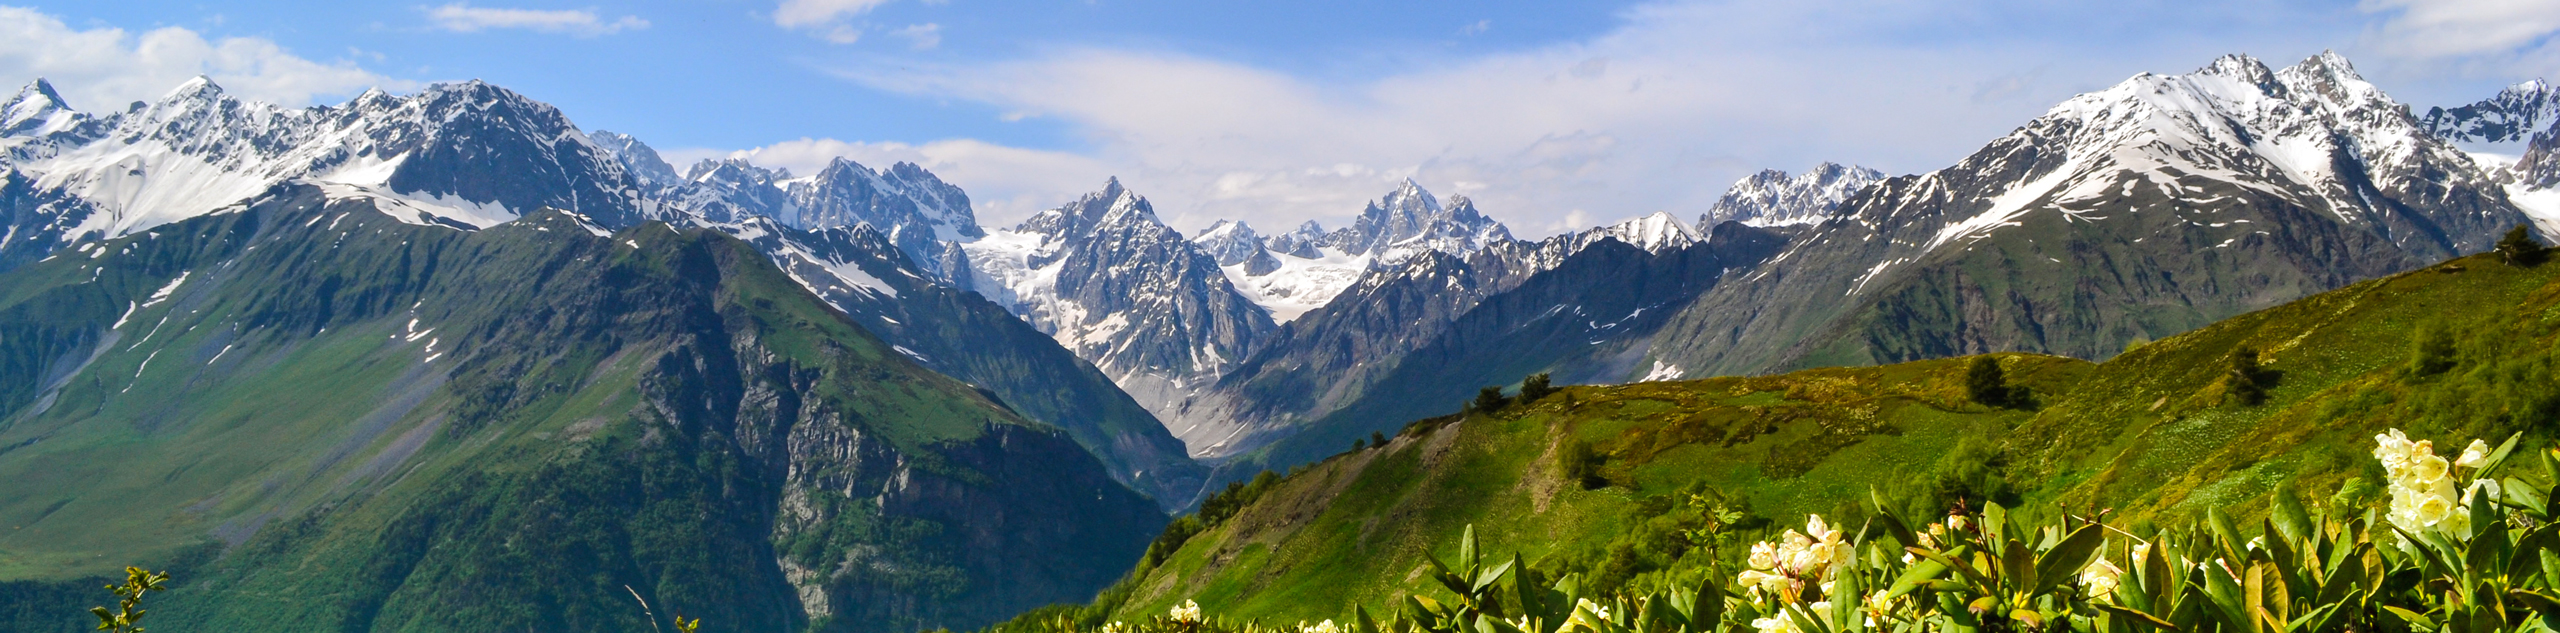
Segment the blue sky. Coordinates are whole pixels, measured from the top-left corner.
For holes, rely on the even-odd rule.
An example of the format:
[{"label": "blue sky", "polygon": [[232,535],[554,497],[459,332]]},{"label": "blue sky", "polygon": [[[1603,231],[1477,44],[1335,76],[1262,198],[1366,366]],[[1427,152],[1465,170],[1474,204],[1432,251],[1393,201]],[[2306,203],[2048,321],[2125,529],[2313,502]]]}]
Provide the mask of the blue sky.
[{"label": "blue sky", "polygon": [[1310,218],[1336,225],[1407,176],[1440,194],[1465,193],[1526,236],[1665,210],[1692,221],[1731,181],[1759,168],[1798,170],[1827,159],[1909,174],[1943,166],[2072,94],[2102,88],[2138,72],[2187,72],[2223,53],[2251,53],[2278,67],[2328,48],[2347,54],[2374,83],[2418,107],[2473,101],[2503,85],[2560,71],[2560,8],[2501,0],[2266,0],[2088,3],[2013,1],[1296,2],[897,0],[723,0],[680,2],[494,0],[465,3],[54,2],[0,11],[0,81],[49,76],[82,110],[104,110],[157,95],[199,71],[242,95],[293,105],[334,102],[371,85],[401,91],[434,81],[482,78],[559,106],[584,127],[635,134],[680,161],[739,152],[762,164],[805,170],[839,154],[871,164],[916,160],[971,192],[988,224],[1006,224],[1120,175],[1184,230],[1231,216],[1273,233]]}]

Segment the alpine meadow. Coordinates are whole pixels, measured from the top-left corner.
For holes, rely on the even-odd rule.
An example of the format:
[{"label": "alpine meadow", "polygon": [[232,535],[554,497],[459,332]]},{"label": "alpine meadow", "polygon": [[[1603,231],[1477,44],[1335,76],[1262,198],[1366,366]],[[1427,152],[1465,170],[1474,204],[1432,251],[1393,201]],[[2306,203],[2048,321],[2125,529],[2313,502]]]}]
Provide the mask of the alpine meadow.
[{"label": "alpine meadow", "polygon": [[2560,633],[2560,86],[2560,9],[2545,4],[2414,0],[2048,5],[1979,1],[1210,3],[845,0],[367,5],[143,2],[0,8],[0,149],[0,632],[1304,633]]}]

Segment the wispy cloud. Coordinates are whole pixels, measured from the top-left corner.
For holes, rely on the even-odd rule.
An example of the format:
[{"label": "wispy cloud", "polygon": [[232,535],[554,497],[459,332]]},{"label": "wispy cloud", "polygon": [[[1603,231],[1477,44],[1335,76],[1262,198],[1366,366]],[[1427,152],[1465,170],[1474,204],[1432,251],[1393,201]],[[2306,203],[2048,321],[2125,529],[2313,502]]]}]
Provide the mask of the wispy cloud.
[{"label": "wispy cloud", "polygon": [[475,7],[461,2],[425,9],[433,27],[454,32],[469,33],[487,30],[517,29],[548,33],[560,33],[583,37],[592,37],[648,28],[650,24],[646,19],[628,15],[613,19],[606,19],[593,10],[547,10]]},{"label": "wispy cloud", "polygon": [[0,6],[0,80],[13,87],[40,77],[50,79],[74,107],[93,111],[119,109],[128,101],[156,99],[193,76],[208,75],[235,95],[288,105],[305,105],[322,96],[351,94],[373,86],[403,91],[417,84],[380,75],[346,61],[323,62],[296,56],[274,42],[260,38],[209,38],[185,28],[168,27],[137,33],[114,28],[74,29],[57,17],[30,9]]},{"label": "wispy cloud", "polygon": [[825,25],[834,22],[839,18],[863,15],[880,6],[888,4],[890,0],[784,0],[773,13],[773,19],[777,25],[785,27],[805,27]]},{"label": "wispy cloud", "polygon": [[927,50],[939,47],[942,41],[940,24],[934,23],[925,23],[908,26],[891,32],[892,34],[908,40],[912,49],[917,50]]}]

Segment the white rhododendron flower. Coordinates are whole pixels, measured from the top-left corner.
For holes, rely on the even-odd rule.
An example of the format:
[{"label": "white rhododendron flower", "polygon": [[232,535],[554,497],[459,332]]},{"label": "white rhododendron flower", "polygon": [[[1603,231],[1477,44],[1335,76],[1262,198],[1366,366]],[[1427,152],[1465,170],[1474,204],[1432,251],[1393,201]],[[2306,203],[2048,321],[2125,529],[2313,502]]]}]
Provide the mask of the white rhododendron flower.
[{"label": "white rhododendron flower", "polygon": [[2401,530],[2413,532],[2429,529],[2460,531],[2467,528],[2470,510],[2464,503],[2468,491],[2486,491],[2493,496],[2499,493],[2495,483],[2485,479],[2474,480],[2467,491],[2458,489],[2451,471],[2453,466],[2475,469],[2485,464],[2488,448],[2484,441],[2474,440],[2456,461],[2450,462],[2435,454],[2430,440],[2410,441],[2399,429],[2376,436],[2375,456],[2386,469],[2391,500],[2386,518]]},{"label": "white rhododendron flower", "polygon": [[1776,567],[1779,561],[1776,545],[1766,542],[1753,544],[1750,553],[1748,562],[1751,567],[1758,569],[1768,569]]},{"label": "white rhododendron flower", "polygon": [[1853,553],[1853,547],[1846,542],[1844,534],[1831,528],[1819,515],[1810,515],[1804,531],[1788,530],[1775,541],[1754,544],[1748,562],[1753,569],[1742,572],[1736,581],[1739,585],[1787,596],[1785,589],[1801,587],[1803,582],[1809,580],[1818,582],[1826,580],[1837,567],[1847,564]]},{"label": "white rhododendron flower", "polygon": [[2090,597],[2111,602],[2124,570],[2103,557],[2097,557],[2080,572],[2080,578]]},{"label": "white rhododendron flower", "polygon": [[2477,468],[2485,464],[2488,456],[2489,448],[2483,440],[2475,439],[2471,444],[2467,446],[2453,464],[2467,468]]},{"label": "white rhododendron flower", "polygon": [[1778,617],[1763,618],[1753,619],[1752,626],[1761,633],[1801,633],[1790,618],[1781,613]]},{"label": "white rhododendron flower", "polygon": [[1302,633],[1340,633],[1340,628],[1332,621],[1328,619],[1323,621],[1316,625],[1310,626],[1302,621],[1299,623],[1298,630]]},{"label": "white rhododendron flower", "polygon": [[1173,621],[1183,623],[1196,623],[1202,621],[1200,607],[1193,600],[1186,600],[1183,604],[1172,608],[1167,616]]},{"label": "white rhododendron flower", "polygon": [[1560,627],[1558,631],[1569,631],[1578,629],[1596,631],[1603,630],[1601,624],[1609,619],[1609,610],[1604,606],[1587,599],[1580,599],[1565,623]]}]

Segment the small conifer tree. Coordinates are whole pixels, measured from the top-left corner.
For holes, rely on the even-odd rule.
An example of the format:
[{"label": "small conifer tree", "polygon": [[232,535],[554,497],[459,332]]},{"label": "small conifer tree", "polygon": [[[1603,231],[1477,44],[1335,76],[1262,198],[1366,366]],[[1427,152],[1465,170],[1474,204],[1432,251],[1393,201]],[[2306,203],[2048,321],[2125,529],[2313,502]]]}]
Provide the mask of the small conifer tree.
[{"label": "small conifer tree", "polygon": [[1550,374],[1542,372],[1526,377],[1522,383],[1518,401],[1524,404],[1536,402],[1557,391],[1551,386]]},{"label": "small conifer tree", "polygon": [[1500,387],[1494,386],[1483,387],[1472,403],[1472,411],[1483,413],[1491,413],[1499,410],[1508,404],[1508,400],[1502,393]]},{"label": "small conifer tree", "polygon": [[2227,369],[2223,381],[2227,393],[2245,405],[2254,406],[2263,403],[2268,395],[2263,385],[2264,373],[2260,366],[2259,351],[2252,347],[2240,346],[2229,356]]},{"label": "small conifer tree", "polygon": [[2457,355],[2454,338],[2450,329],[2440,324],[2433,324],[2421,329],[2414,342],[2411,370],[2416,376],[2428,376],[2442,373],[2451,369],[2457,364]]},{"label": "small conifer tree", "polygon": [[1996,358],[1989,355],[1977,356],[1969,365],[1966,380],[1968,396],[1975,402],[1994,407],[2004,406],[2007,402],[2010,390],[2005,380],[2005,375]]},{"label": "small conifer tree", "polygon": [[2530,266],[2540,264],[2548,253],[2548,248],[2534,238],[2527,225],[2518,225],[2512,229],[2498,242],[2496,249],[2506,263],[2516,266]]}]

